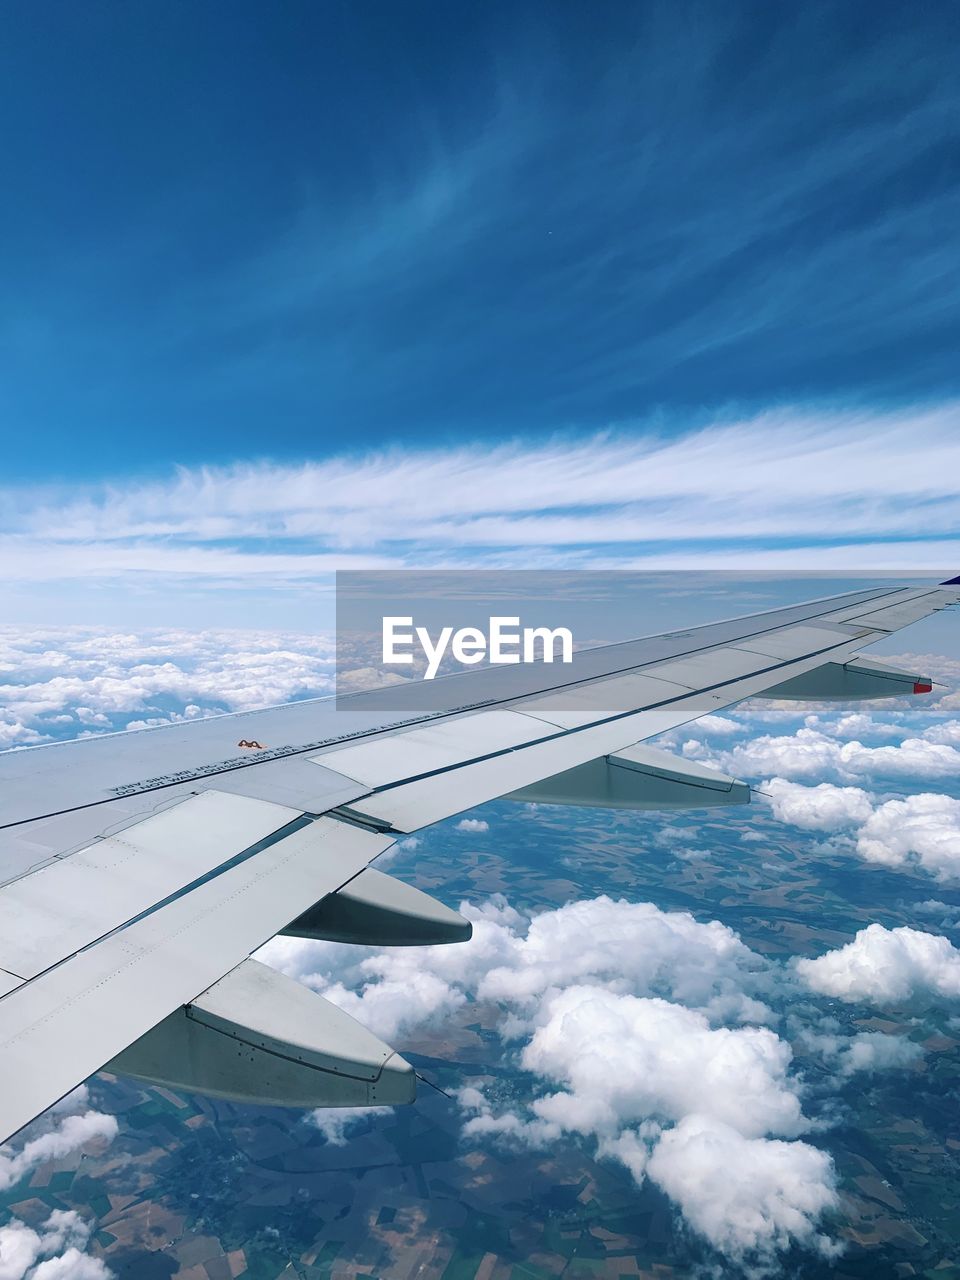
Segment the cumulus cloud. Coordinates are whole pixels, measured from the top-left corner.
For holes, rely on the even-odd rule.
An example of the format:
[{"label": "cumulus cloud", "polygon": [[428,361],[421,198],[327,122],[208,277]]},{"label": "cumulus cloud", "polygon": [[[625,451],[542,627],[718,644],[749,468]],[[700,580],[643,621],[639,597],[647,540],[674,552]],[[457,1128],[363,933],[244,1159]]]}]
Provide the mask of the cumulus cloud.
[{"label": "cumulus cloud", "polygon": [[[691,914],[602,897],[523,917],[499,897],[477,907],[461,906],[474,923],[474,939],[462,946],[376,953],[357,948],[345,960],[344,949],[283,938],[267,946],[259,956],[306,982],[388,1038],[419,1022],[447,1019],[467,1002],[482,1001],[498,1009],[498,1031],[538,1086],[536,1096],[504,1105],[473,1084],[459,1090],[466,1137],[524,1147],[544,1146],[571,1132],[595,1143],[599,1154],[620,1161],[639,1182],[648,1175],[673,1198],[691,1226],[731,1260],[758,1267],[791,1243],[827,1250],[816,1224],[835,1203],[831,1159],[798,1139],[808,1128],[789,1044],[764,1023],[772,1018],[766,1001],[783,977],[719,921],[699,922]],[[686,1185],[700,1147],[721,1143],[728,1157],[725,1197],[698,1213]],[[326,1111],[322,1124],[338,1124]],[[340,1130],[324,1128],[337,1141]]]},{"label": "cumulus cloud", "polygon": [[713,735],[728,735],[741,732],[743,728],[742,724],[728,717],[715,714],[708,714],[698,719],[693,726],[699,731]]},{"label": "cumulus cloud", "polygon": [[489,831],[489,823],[485,820],[473,818],[463,818],[456,824],[456,828],[459,832],[480,834]]},{"label": "cumulus cloud", "polygon": [[862,1032],[854,1036],[842,1047],[840,1055],[840,1070],[843,1075],[850,1076],[860,1073],[870,1074],[884,1071],[906,1069],[916,1064],[923,1056],[923,1047],[903,1036],[874,1032]]},{"label": "cumulus cloud", "polygon": [[960,919],[960,906],[946,903],[938,899],[928,899],[913,905],[913,910],[918,914],[933,917],[941,928],[955,927]]},{"label": "cumulus cloud", "polygon": [[903,800],[891,800],[880,806],[861,827],[857,840],[857,851],[865,860],[891,866],[915,863],[942,882],[960,877],[960,801],[945,795],[922,793]]},{"label": "cumulus cloud", "polygon": [[662,912],[654,904],[616,901],[606,897],[571,903],[525,920],[498,895],[480,907],[465,902],[460,909],[473,923],[473,940],[463,945],[367,953],[354,948],[358,960],[343,973],[343,948],[335,945],[277,938],[257,954],[261,959],[304,981],[388,1038],[403,1028],[443,1016],[462,1003],[465,990],[481,998],[533,1008],[548,991],[586,982],[613,984],[624,990],[679,1000],[713,1017],[760,1021],[769,1014],[761,998],[769,980],[766,964],[741,942],[736,933],[718,922],[700,923],[688,912]]},{"label": "cumulus cloud", "polygon": [[379,974],[379,980],[366,981],[361,991],[357,993],[339,982],[323,988],[323,996],[366,1025],[381,1037],[390,1040],[411,1027],[427,1025],[438,1022],[449,1016],[466,1001],[465,994],[435,973],[417,971],[411,966],[398,974],[393,973],[394,966],[388,958],[368,960],[363,964],[367,975]]},{"label": "cumulus cloud", "polygon": [[867,792],[855,787],[840,787],[826,782],[810,787],[794,783],[782,778],[774,778],[763,783],[759,790],[769,797],[776,818],[806,830],[833,831],[865,822],[872,814],[871,799]]},{"label": "cumulus cloud", "polygon": [[946,776],[953,780],[952,771],[960,761],[960,750],[946,742],[933,742],[932,737],[952,737],[952,726],[935,725],[898,746],[866,747],[859,741],[842,742],[811,726],[811,718],[793,735],[762,736],[735,746],[719,763],[748,775],[773,764],[783,772],[759,784],[758,792],[769,800],[775,818],[804,830],[847,836],[845,844],[865,861],[890,867],[914,867],[942,882],[960,879],[960,799],[927,791],[877,804],[869,791],[860,786],[823,781],[813,785],[795,779],[817,777],[831,771],[843,778],[857,776]]},{"label": "cumulus cloud", "polygon": [[34,1230],[18,1219],[12,1219],[6,1226],[0,1227],[0,1280],[108,1280],[113,1274],[102,1260],[91,1256],[85,1252],[91,1233],[91,1226],[72,1211],[54,1210],[38,1230]]},{"label": "cumulus cloud", "polygon": [[102,1280],[113,1275],[102,1260],[81,1253],[73,1247],[61,1256],[45,1260],[39,1264],[28,1280]]},{"label": "cumulus cloud", "polygon": [[706,1107],[711,1116],[754,1138],[770,1132],[792,1136],[806,1129],[798,1096],[788,1076],[792,1055],[789,1046],[766,1027],[713,1027],[703,1014],[662,999],[620,994],[601,987],[576,985],[549,998],[537,1014],[533,1034],[523,1051],[521,1065],[538,1075],[564,1088],[534,1102],[534,1113],[562,1129],[608,1137],[626,1126],[650,1118],[677,1121]]},{"label": "cumulus cloud", "polygon": [[321,1132],[329,1144],[336,1146],[346,1146],[351,1131],[369,1123],[374,1117],[390,1114],[392,1107],[343,1107],[341,1108],[318,1108],[309,1113],[308,1122]]},{"label": "cumulus cloud", "polygon": [[115,1117],[91,1110],[78,1114],[70,1114],[62,1117],[55,1111],[48,1113],[54,1121],[53,1127],[28,1140],[18,1152],[7,1146],[0,1148],[0,1191],[8,1189],[40,1165],[51,1160],[61,1159],[92,1142],[108,1143],[116,1136],[118,1129]]},{"label": "cumulus cloud", "polygon": [[829,1258],[838,1256],[840,1248],[816,1228],[823,1215],[839,1206],[835,1175],[829,1155],[806,1143],[752,1138],[712,1117],[692,1113],[664,1133],[653,1150],[646,1168],[651,1179],[677,1203],[690,1225],[722,1252],[738,1262],[760,1262],[754,1273],[772,1262],[775,1253],[798,1243]]},{"label": "cumulus cloud", "polygon": [[954,778],[960,771],[960,749],[922,736],[908,738],[899,745],[870,747],[855,739],[842,743],[816,728],[805,726],[792,735],[763,735],[734,747],[727,757],[730,766],[748,776],[776,775],[791,778],[821,777],[832,771],[847,779],[872,775],[895,777],[919,775],[929,778]]},{"label": "cumulus cloud", "polygon": [[526,1115],[512,1109],[497,1113],[479,1089],[462,1090],[460,1102],[471,1113],[464,1134],[538,1148],[555,1141],[563,1131],[596,1138],[599,1154],[622,1162],[639,1184],[648,1176],[676,1203],[688,1224],[727,1258],[756,1272],[767,1269],[777,1252],[796,1243],[831,1254],[835,1249],[815,1228],[824,1214],[838,1205],[831,1157],[803,1142],[770,1138],[770,1133],[794,1137],[808,1127],[790,1070],[791,1049],[770,1030],[758,1027],[716,1028],[703,1015],[662,999],[619,994],[602,987],[571,987],[550,997],[535,1020],[535,1029],[520,1057],[523,1067],[562,1089],[533,1100]]},{"label": "cumulus cloud", "polygon": [[942,997],[949,999],[960,997],[960,952],[944,937],[903,926],[889,929],[875,923],[858,932],[851,943],[816,958],[800,958],[795,965],[802,981],[813,990],[851,1003],[860,1001],[881,1006],[902,1004],[914,998]]},{"label": "cumulus cloud", "polygon": [[[876,720],[870,715],[860,711],[839,716],[832,724],[824,723],[818,716],[811,717],[812,726],[819,724],[823,730],[843,739],[860,739],[873,736],[883,737],[901,734],[901,726],[890,719],[885,722]],[[888,711],[888,716],[897,714]]]},{"label": "cumulus cloud", "polygon": [[193,720],[222,711],[238,711],[329,693],[333,690],[335,649],[332,636],[250,631],[211,631],[199,633],[170,629],[131,634],[92,628],[0,628],[0,748],[31,745],[90,732],[146,727]]}]

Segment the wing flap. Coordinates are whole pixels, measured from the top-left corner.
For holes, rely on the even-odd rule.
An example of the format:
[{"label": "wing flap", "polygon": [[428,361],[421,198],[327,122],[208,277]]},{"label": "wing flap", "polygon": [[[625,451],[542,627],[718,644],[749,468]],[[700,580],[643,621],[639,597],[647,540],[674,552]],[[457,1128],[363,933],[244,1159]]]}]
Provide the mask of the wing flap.
[{"label": "wing flap", "polygon": [[415,887],[369,866],[335,894],[328,895],[306,911],[282,931],[283,935],[364,945],[415,946],[447,944],[469,940],[472,935],[472,924],[457,912]]},{"label": "wing flap", "polygon": [[327,766],[370,787],[377,787],[396,778],[398,755],[402,755],[404,772],[409,777],[455,766],[487,752],[522,745],[548,732],[541,722],[511,710],[476,712],[453,722],[441,721],[426,727],[411,728],[394,735],[383,736],[316,757],[316,762]]},{"label": "wing flap", "polygon": [[77,853],[54,860],[30,875],[6,886],[0,897],[0,967],[23,979],[30,979],[126,922],[301,817],[300,812],[273,803],[224,794],[210,790],[183,801],[112,836],[95,841]]},{"label": "wing flap", "polygon": [[825,650],[836,644],[850,639],[850,634],[839,627],[798,625],[780,631],[772,632],[739,642],[737,648],[776,659],[794,657],[801,654]]},{"label": "wing flap", "polygon": [[670,702],[688,695],[690,691],[686,686],[643,674],[631,674],[609,678],[535,697],[517,704],[524,714],[532,716],[562,729],[577,729],[597,722],[605,714],[614,714],[628,708],[648,707]]},{"label": "wing flap", "polygon": [[7,1138],[182,1005],[189,1003],[290,922],[308,903],[340,888],[392,843],[391,839],[322,817],[154,911],[0,998],[0,1053],[5,1083],[0,1095],[0,1142]]},{"label": "wing flap", "polygon": [[936,586],[931,588],[901,588],[884,599],[856,604],[837,609],[822,621],[856,623],[881,631],[893,631],[917,621],[943,607],[957,596],[949,590]]},{"label": "wing flap", "polygon": [[649,675],[695,690],[705,686],[753,674],[770,665],[770,659],[763,655],[733,646],[725,646],[649,668]]},{"label": "wing flap", "polygon": [[688,761],[644,744],[640,744],[578,766],[509,795],[507,799],[524,802],[620,809],[663,810],[696,808],[750,803],[750,789],[747,784],[693,761]]}]

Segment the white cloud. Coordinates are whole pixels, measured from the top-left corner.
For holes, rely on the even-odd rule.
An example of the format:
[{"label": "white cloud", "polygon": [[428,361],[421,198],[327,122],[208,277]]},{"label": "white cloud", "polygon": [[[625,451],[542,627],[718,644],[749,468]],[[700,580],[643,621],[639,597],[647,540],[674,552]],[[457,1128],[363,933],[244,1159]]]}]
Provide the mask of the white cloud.
[{"label": "white cloud", "polygon": [[389,975],[394,966],[387,962],[371,960],[364,963],[366,974],[382,973],[379,980],[368,981],[358,994],[339,983],[323,987],[323,996],[366,1025],[378,1035],[390,1042],[410,1027],[428,1025],[449,1016],[467,999],[464,993],[433,972],[417,972],[413,966],[404,966],[404,972],[395,976]]},{"label": "white cloud", "polygon": [[222,710],[239,711],[332,692],[336,649],[331,636],[251,631],[209,631],[199,634],[176,629],[155,630],[134,635],[93,628],[31,628],[0,626],[0,747],[33,745],[46,740],[77,736],[82,731],[133,728],[193,720]]},{"label": "white cloud", "polygon": [[836,772],[847,779],[875,775],[894,777],[915,776],[953,778],[960,772],[960,752],[953,746],[932,741],[925,737],[906,738],[899,746],[869,747],[857,740],[841,743],[818,729],[805,726],[792,735],[776,736],[765,735],[734,747],[726,758],[729,766],[750,776],[773,774],[795,778],[822,777],[824,773]]},{"label": "white cloud", "polygon": [[728,757],[729,767],[748,776],[760,777],[767,775],[820,778],[835,767],[840,745],[819,731],[804,727],[794,734],[780,736],[762,735],[734,747]]},{"label": "white cloud", "polygon": [[863,825],[858,835],[857,851],[865,860],[891,866],[915,863],[939,880],[944,881],[960,878],[960,801],[945,795],[922,793],[903,800],[891,800],[880,806]]},{"label": "white cloud", "polygon": [[108,1280],[113,1274],[103,1261],[84,1252],[91,1236],[91,1226],[72,1211],[54,1210],[37,1232],[16,1218],[0,1229],[0,1280]]},{"label": "white cloud", "polygon": [[823,1215],[839,1207],[835,1176],[829,1155],[805,1143],[751,1138],[711,1117],[691,1113],[664,1134],[654,1148],[647,1165],[648,1176],[677,1203],[689,1224],[726,1256],[738,1262],[760,1263],[753,1273],[772,1264],[774,1254],[796,1243],[832,1258],[841,1250],[816,1228]]},{"label": "white cloud", "polygon": [[330,1144],[336,1146],[343,1146],[347,1144],[350,1132],[364,1124],[368,1124],[373,1118],[391,1113],[392,1107],[344,1107],[342,1108],[318,1108],[309,1113],[309,1123],[319,1130]]},{"label": "white cloud", "polygon": [[857,933],[852,942],[816,958],[800,958],[795,965],[802,981],[813,990],[852,1003],[860,1001],[880,1005],[898,1005],[915,998],[940,997],[953,1000],[960,996],[960,952],[946,938],[903,926],[890,929],[874,923]]},{"label": "white cloud", "polygon": [[8,1189],[42,1163],[64,1157],[92,1142],[111,1142],[118,1132],[116,1118],[91,1110],[79,1114],[71,1114],[60,1118],[59,1112],[53,1111],[40,1123],[46,1123],[51,1117],[54,1121],[53,1127],[28,1140],[18,1152],[7,1146],[0,1148],[0,1191]]},{"label": "white cloud", "polygon": [[370,952],[353,947],[351,960],[338,945],[277,938],[258,953],[259,958],[308,983],[386,1037],[458,1007],[466,990],[478,997],[533,1009],[546,992],[579,983],[606,983],[624,990],[681,1000],[713,1017],[756,1020],[769,1014],[759,999],[768,980],[766,964],[743,944],[735,932],[715,921],[700,924],[687,912],[662,912],[651,903],[632,903],[601,897],[537,914],[528,922],[498,896],[480,907],[464,902],[459,909],[473,922],[474,937],[465,945]]},{"label": "white cloud", "polygon": [[763,1017],[763,1009],[743,991],[752,988],[765,967],[732,930],[716,921],[701,923],[687,912],[663,912],[652,904],[615,901],[605,896],[571,904],[533,917],[524,937],[513,936],[505,950],[504,963],[489,966],[477,984],[480,997],[530,1006],[550,990],[576,984],[604,982],[636,994],[662,995],[708,1012],[721,1011],[720,1016]]},{"label": "white cloud", "polygon": [[865,822],[872,814],[871,798],[864,790],[854,787],[839,787],[825,782],[811,788],[780,778],[774,778],[761,784],[760,791],[770,797],[775,818],[806,830],[829,831]]},{"label": "white cloud", "polygon": [[925,731],[924,738],[933,743],[948,745],[956,747],[960,746],[960,721],[952,720],[938,725],[933,725]]},{"label": "white cloud", "polygon": [[63,1255],[43,1261],[37,1267],[28,1280],[105,1280],[113,1274],[102,1260],[80,1253],[76,1248],[71,1248]]},{"label": "white cloud", "polygon": [[933,742],[925,736],[906,739],[897,746],[866,747],[857,741],[847,743],[840,748],[839,763],[840,770],[855,775],[873,774],[904,777],[921,776],[927,778],[954,778],[960,771],[960,751],[953,747]]},{"label": "white cloud", "polygon": [[675,1121],[706,1108],[710,1116],[753,1138],[770,1132],[793,1136],[807,1128],[795,1088],[788,1077],[792,1054],[788,1045],[765,1027],[714,1028],[703,1014],[665,1000],[617,993],[601,987],[577,985],[547,998],[536,1018],[533,1034],[522,1053],[522,1066],[546,1080],[564,1086],[562,1091],[537,1100],[532,1107],[537,1116],[563,1129],[610,1138],[629,1125],[648,1119]]},{"label": "white cloud", "polygon": [[[746,419],[710,422],[672,437],[642,423],[590,437],[427,449],[389,448],[294,465],[265,462],[180,470],[165,479],[1,494],[0,561],[7,581],[170,578],[215,581],[242,591],[254,577],[263,589],[331,574],[334,568],[420,564],[452,555],[459,563],[504,563],[521,552],[526,563],[637,565],[636,544],[649,544],[644,563],[680,567],[865,567],[912,570],[917,562],[954,564],[960,557],[960,502],[950,480],[959,461],[956,403],[925,410],[879,414],[783,409]],[[790,549],[757,550],[757,541],[787,535],[799,541]],[[716,547],[677,552],[677,542],[710,539]],[[895,450],[902,466],[882,466],[884,449]],[[839,545],[822,546],[825,526]]]},{"label": "white cloud", "polygon": [[843,1075],[850,1076],[859,1073],[873,1073],[890,1070],[906,1069],[916,1064],[923,1056],[922,1046],[904,1036],[873,1032],[863,1032],[852,1037],[843,1047],[840,1059],[840,1068]]},{"label": "white cloud", "polygon": [[[715,735],[728,735],[742,731],[743,725],[728,717],[715,714],[708,714],[695,721],[693,727],[702,732]],[[692,726],[686,726],[687,730]]]},{"label": "white cloud", "polygon": [[[700,923],[689,914],[602,897],[523,918],[500,897],[478,907],[461,906],[474,923],[474,939],[460,946],[373,952],[277,939],[259,955],[305,981],[389,1039],[417,1022],[448,1018],[469,999],[497,1007],[499,1036],[516,1045],[521,1066],[549,1090],[524,1102],[495,1106],[482,1090],[468,1084],[458,1092],[467,1138],[540,1148],[573,1131],[596,1142],[599,1154],[619,1160],[641,1181],[648,1165],[697,1231],[730,1258],[757,1266],[791,1243],[825,1249],[814,1224],[835,1203],[830,1157],[795,1139],[808,1128],[789,1045],[762,1022],[772,1016],[763,998],[774,992],[782,977],[719,922]],[[694,1213],[684,1170],[696,1145],[688,1120],[698,1118],[726,1146],[726,1198],[707,1212]],[[321,1123],[337,1125],[337,1116],[325,1111]],[[324,1128],[337,1141],[341,1130]],[[749,1219],[751,1236],[740,1234]]]},{"label": "white cloud", "polygon": [[480,834],[489,831],[489,823],[485,820],[473,818],[463,818],[456,824],[456,828],[459,832]]},{"label": "white cloud", "polygon": [[7,1225],[0,1228],[0,1280],[22,1280],[40,1255],[40,1236],[19,1220],[14,1219]]},{"label": "white cloud", "polygon": [[960,920],[960,906],[946,903],[937,899],[930,899],[914,904],[913,910],[919,914],[935,917],[940,926],[945,928],[955,926]]}]

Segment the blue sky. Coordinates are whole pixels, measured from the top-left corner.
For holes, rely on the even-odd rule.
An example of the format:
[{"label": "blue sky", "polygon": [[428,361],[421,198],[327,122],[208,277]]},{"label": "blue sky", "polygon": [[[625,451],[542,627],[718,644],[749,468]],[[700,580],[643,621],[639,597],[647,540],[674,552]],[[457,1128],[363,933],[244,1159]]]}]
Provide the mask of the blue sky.
[{"label": "blue sky", "polygon": [[957,392],[957,107],[955,6],[707,4],[359,5],[287,2],[282,5],[51,4],[8,8],[0,58],[9,196],[3,204],[5,470],[14,478],[95,476],[263,455],[293,459],[383,441],[441,441],[587,429],[661,416],[670,428],[727,404],[750,410],[786,400],[921,401]]},{"label": "blue sky", "polygon": [[960,14],[954,5],[812,4],[313,4],[287,0],[282,6],[155,3],[15,6],[3,13],[0,59],[8,196],[0,208],[2,270],[0,572],[10,587],[9,617],[143,620],[173,608],[180,622],[235,622],[215,601],[327,581],[334,566],[439,563],[631,567],[638,563],[821,564],[848,569],[960,566],[955,444],[960,423],[956,272],[960,220],[955,59]]}]

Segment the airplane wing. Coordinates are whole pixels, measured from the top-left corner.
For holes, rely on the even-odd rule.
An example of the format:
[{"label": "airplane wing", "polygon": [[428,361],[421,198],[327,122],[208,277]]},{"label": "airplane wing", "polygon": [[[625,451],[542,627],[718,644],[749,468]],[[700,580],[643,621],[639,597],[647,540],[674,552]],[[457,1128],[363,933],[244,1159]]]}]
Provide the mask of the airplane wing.
[{"label": "airplane wing", "polygon": [[861,698],[930,691],[927,675],[891,669],[857,656],[863,647],[960,600],[957,579],[942,585],[872,588],[682,631],[579,652],[572,664],[483,669],[394,691],[309,702],[0,754],[0,1143],[102,1067],[201,1093],[293,1106],[375,1105],[413,1100],[416,1080],[406,1061],[332,1004],[249,957],[276,933],[392,946],[457,941],[470,936],[470,924],[452,910],[371,866],[397,838],[497,797],[614,807],[667,808],[744,802],[750,795],[745,784],[641,744],[660,733],[750,697]]}]

